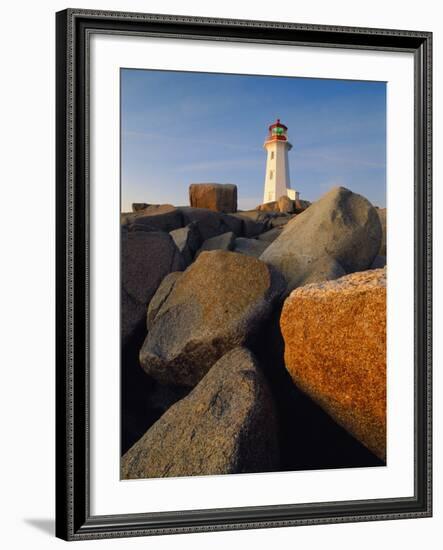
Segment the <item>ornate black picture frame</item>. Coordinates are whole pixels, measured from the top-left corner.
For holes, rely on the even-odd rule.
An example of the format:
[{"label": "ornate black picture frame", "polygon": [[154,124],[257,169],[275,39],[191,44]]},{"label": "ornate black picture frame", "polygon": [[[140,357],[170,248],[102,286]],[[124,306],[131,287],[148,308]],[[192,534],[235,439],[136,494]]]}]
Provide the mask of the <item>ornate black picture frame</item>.
[{"label": "ornate black picture frame", "polygon": [[[431,269],[432,251],[431,228],[431,144],[432,140],[431,103],[432,34],[428,32],[343,27],[271,22],[67,9],[56,14],[57,121],[56,170],[56,251],[57,255],[56,296],[57,300],[56,315],[56,535],[64,540],[151,535],[209,531],[428,517],[432,512],[431,413]],[[248,507],[103,516],[93,516],[90,511],[89,428],[89,224],[89,39],[94,33],[178,37],[193,40],[210,40],[299,45],[323,48],[349,48],[413,53],[415,70],[415,202],[414,206],[415,226],[415,430],[414,497],[403,498]]]}]

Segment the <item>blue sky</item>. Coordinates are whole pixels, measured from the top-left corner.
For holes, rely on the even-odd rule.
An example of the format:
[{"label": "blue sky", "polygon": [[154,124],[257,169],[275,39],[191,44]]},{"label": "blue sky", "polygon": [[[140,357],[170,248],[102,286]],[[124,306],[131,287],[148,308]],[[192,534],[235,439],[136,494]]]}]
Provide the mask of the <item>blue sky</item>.
[{"label": "blue sky", "polygon": [[386,84],[381,82],[374,82],[181,72],[121,69],[122,183],[122,211],[130,211],[132,202],[187,204],[189,183],[208,182],[233,183],[238,186],[239,208],[249,210],[262,202],[266,156],[263,145],[268,126],[278,118],[288,126],[288,135],[293,148],[289,153],[291,187],[300,192],[301,198],[314,201],[333,186],[341,185],[365,196],[374,204],[383,207],[386,203]]}]

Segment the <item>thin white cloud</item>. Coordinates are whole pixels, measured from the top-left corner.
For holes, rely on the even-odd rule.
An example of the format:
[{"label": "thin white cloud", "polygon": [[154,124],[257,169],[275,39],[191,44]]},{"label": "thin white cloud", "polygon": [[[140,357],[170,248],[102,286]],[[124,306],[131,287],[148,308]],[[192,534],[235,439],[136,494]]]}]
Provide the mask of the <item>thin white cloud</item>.
[{"label": "thin white cloud", "polygon": [[263,163],[258,159],[244,158],[237,159],[230,159],[222,160],[204,161],[191,163],[182,165],[176,169],[178,172],[201,171],[221,169],[240,168],[256,168],[262,166]]},{"label": "thin white cloud", "polygon": [[[182,143],[185,138],[187,145],[207,146],[223,148],[246,152],[261,152],[261,147],[257,145],[257,146],[235,143],[224,140],[218,140],[203,138],[198,138],[187,135],[184,137],[177,135],[161,135],[163,141],[168,140],[172,142],[184,144]],[[123,138],[138,138],[144,140],[149,140],[153,141],[159,139],[159,132],[146,131],[124,130],[122,133]]]},{"label": "thin white cloud", "polygon": [[382,169],[386,168],[386,162],[380,160],[380,152],[375,151],[373,146],[372,148],[366,147],[363,151],[349,146],[337,147],[329,146],[331,147],[320,146],[297,150],[297,165],[306,169],[323,169],[340,166],[342,168],[365,168]]}]

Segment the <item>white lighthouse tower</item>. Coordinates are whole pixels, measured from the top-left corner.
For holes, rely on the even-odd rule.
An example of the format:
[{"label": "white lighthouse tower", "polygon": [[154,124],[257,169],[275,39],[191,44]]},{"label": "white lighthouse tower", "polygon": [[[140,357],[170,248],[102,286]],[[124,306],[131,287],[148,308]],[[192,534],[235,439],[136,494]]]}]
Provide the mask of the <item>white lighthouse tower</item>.
[{"label": "white lighthouse tower", "polygon": [[299,193],[290,188],[289,171],[288,156],[288,152],[292,147],[287,138],[287,127],[281,123],[279,118],[275,123],[269,126],[269,132],[264,144],[264,148],[267,152],[267,156],[265,182],[263,203],[276,201],[282,196],[288,196],[291,200],[299,199]]}]

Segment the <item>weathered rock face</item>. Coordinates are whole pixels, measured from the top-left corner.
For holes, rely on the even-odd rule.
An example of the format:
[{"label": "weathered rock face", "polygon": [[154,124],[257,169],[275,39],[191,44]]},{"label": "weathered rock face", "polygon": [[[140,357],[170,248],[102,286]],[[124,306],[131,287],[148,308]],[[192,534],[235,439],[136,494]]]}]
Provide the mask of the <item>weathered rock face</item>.
[{"label": "weathered rock face", "polygon": [[282,227],[275,227],[259,235],[258,238],[260,240],[266,241],[270,243],[274,241],[280,235],[282,231]]},{"label": "weathered rock face", "polygon": [[150,205],[146,203],[133,203],[132,206],[132,210],[133,212],[137,212],[141,210],[143,210],[149,207]]},{"label": "weathered rock face", "polygon": [[120,222],[122,227],[126,227],[128,223],[134,219],[137,215],[137,213],[133,212],[122,212],[120,215]]},{"label": "weathered rock face", "polygon": [[220,214],[222,221],[222,222],[225,226],[229,228],[229,231],[232,231],[235,235],[236,236],[241,236],[243,231],[243,225],[242,220],[238,219],[236,216],[228,214]]},{"label": "weathered rock face", "polygon": [[309,201],[298,199],[297,198],[294,202],[294,209],[295,213],[299,214],[300,213],[307,209],[311,204]]},{"label": "weathered rock face", "polygon": [[233,216],[201,208],[181,207],[179,209],[183,217],[184,225],[188,225],[194,222],[196,223],[202,239],[203,241],[226,232],[231,231],[237,236],[241,236],[242,232],[242,221]]},{"label": "weathered rock face", "polygon": [[340,264],[335,260],[329,256],[322,256],[311,264],[303,280],[301,281],[300,286],[313,283],[319,283],[325,281],[334,280],[347,274],[346,273]]},{"label": "weathered rock face", "polygon": [[232,213],[237,211],[237,186],[232,184],[204,183],[206,184],[191,184],[189,190],[190,206],[197,208],[205,208],[213,211],[227,213]]},{"label": "weathered rock face", "polygon": [[381,240],[381,227],[376,210],[365,198],[342,187],[337,187],[328,192],[319,200],[302,213],[289,221],[278,238],[262,254],[261,259],[281,271],[287,280],[289,290],[297,287],[312,271],[311,265],[324,256],[329,256],[338,262],[346,273],[368,269],[378,252]]},{"label": "weathered rock face", "polygon": [[379,257],[380,256],[386,256],[387,252],[386,251],[386,234],[387,230],[386,213],[386,208],[382,209],[378,208],[377,211],[380,221],[382,229],[382,236],[380,248],[378,252]]},{"label": "weathered rock face", "polygon": [[122,226],[122,230],[124,230],[129,232],[142,231],[147,232],[156,231],[160,231],[156,227],[150,226],[146,223],[144,223],[138,224],[136,220],[133,222]]},{"label": "weathered rock face", "polygon": [[162,205],[151,205],[144,209],[142,209],[132,213],[122,215],[121,222],[130,225],[135,223],[139,226],[146,225],[152,230],[169,232],[183,226],[183,219],[180,210],[173,206],[168,204]]},{"label": "weathered rock face", "polygon": [[176,282],[183,272],[179,271],[170,273],[164,277],[154,295],[150,301],[147,312],[147,329],[149,330],[153,323],[153,322],[159,311],[171,292]]},{"label": "weathered rock face", "polygon": [[209,239],[205,240],[203,244],[197,253],[197,256],[205,251],[220,250],[224,250],[228,251],[233,249],[235,241],[235,234],[231,232],[227,232],[220,235],[213,237]]},{"label": "weathered rock face", "polygon": [[249,215],[245,214],[243,212],[233,215],[242,222],[242,236],[246,238],[251,238],[260,235],[264,231],[266,227],[266,223],[263,221],[258,221],[257,216],[255,220],[248,212]]},{"label": "weathered rock face", "polygon": [[[261,233],[271,229],[274,223],[277,225],[281,223],[285,223],[291,219],[291,216],[287,214],[283,214],[278,211],[278,203],[274,203],[277,205],[276,210],[271,209],[267,210],[261,210],[243,211],[236,217],[247,218],[255,224],[255,228],[259,228]],[[244,234],[239,236],[243,236],[248,238],[253,237],[258,235],[257,231],[251,232],[248,236],[248,229],[244,227]],[[276,221],[278,220],[285,220],[283,221]]]},{"label": "weathered rock face", "polygon": [[378,269],[382,268],[386,266],[386,256],[381,256],[377,255],[374,260],[370,267],[372,269]]},{"label": "weathered rock face", "polygon": [[172,291],[157,314],[140,352],[140,364],[147,373],[158,381],[193,387],[197,384],[215,362],[223,355],[235,347],[246,344],[251,340],[272,309],[275,301],[283,292],[285,285],[281,276],[262,262],[254,258],[233,252],[214,251],[203,252],[176,282]]},{"label": "weathered rock face", "polygon": [[334,281],[308,285],[294,290],[284,304],[280,323],[285,345],[285,364],[295,384],[321,406],[334,419],[382,460],[386,459],[386,269],[380,269],[351,274]]},{"label": "weathered rock face", "polygon": [[245,348],[236,348],[221,358],[188,396],[171,407],[122,458],[121,475],[123,479],[227,474],[232,473],[272,471],[278,467],[277,428],[272,400],[264,378],[257,366],[254,356]]},{"label": "weathered rock face", "polygon": [[278,201],[272,201],[257,206],[256,209],[257,211],[266,212],[279,212],[279,206]]},{"label": "weathered rock face", "polygon": [[192,222],[188,226],[171,231],[170,234],[174,241],[178,249],[182,255],[187,267],[192,262],[195,254],[201,244],[201,239],[199,230],[196,222]]},{"label": "weathered rock face", "polygon": [[234,251],[240,253],[250,256],[254,257],[259,258],[264,251],[270,243],[265,241],[261,241],[256,239],[240,238],[236,238],[234,245]]},{"label": "weathered rock face", "polygon": [[278,207],[280,212],[282,213],[286,213],[290,214],[294,212],[295,210],[294,203],[288,196],[284,195],[278,199]]},{"label": "weathered rock face", "polygon": [[290,215],[286,214],[282,214],[277,216],[270,218],[268,223],[271,228],[281,227],[286,225],[292,218]]},{"label": "weathered rock face", "polygon": [[262,221],[266,218],[266,214],[258,210],[249,210],[245,211],[237,212],[236,217],[240,216],[243,218],[247,218],[255,222]]},{"label": "weathered rock face", "polygon": [[121,241],[122,316],[122,334],[123,344],[140,322],[144,323],[146,312],[146,307],[156,291],[160,283],[166,275],[172,271],[178,271],[183,269],[183,260],[172,239],[167,233],[159,232],[131,232],[122,234]]}]

